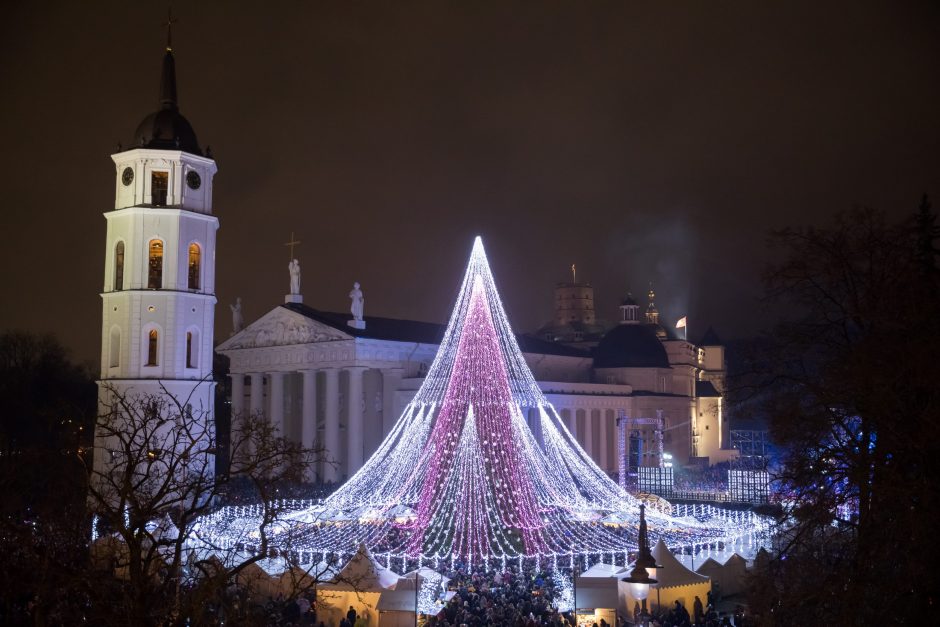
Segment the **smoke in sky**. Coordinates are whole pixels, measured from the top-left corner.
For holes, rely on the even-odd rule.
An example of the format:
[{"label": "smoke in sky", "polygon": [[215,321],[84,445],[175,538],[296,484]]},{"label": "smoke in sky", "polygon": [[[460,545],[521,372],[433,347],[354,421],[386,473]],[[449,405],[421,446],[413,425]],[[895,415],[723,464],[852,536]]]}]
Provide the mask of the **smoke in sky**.
[{"label": "smoke in sky", "polygon": [[[688,314],[692,281],[693,264],[696,258],[696,238],[684,214],[680,212],[635,211],[625,214],[618,228],[609,234],[606,251],[606,264],[614,271],[610,274],[621,282],[615,298],[621,299],[629,289],[637,301],[644,305],[651,281],[656,294],[656,301],[664,326],[672,326],[678,318]],[[602,300],[608,300],[604,294]]]}]

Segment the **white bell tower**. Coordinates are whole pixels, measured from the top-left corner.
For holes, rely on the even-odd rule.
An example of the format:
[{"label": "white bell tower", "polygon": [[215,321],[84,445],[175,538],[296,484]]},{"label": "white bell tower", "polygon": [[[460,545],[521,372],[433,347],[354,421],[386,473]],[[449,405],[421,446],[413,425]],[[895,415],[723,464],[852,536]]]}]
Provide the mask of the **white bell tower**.
[{"label": "white bell tower", "polygon": [[[172,394],[183,406],[190,406],[193,416],[204,418],[207,434],[213,427],[214,384],[212,376],[215,287],[215,254],[218,219],[212,215],[212,193],[216,162],[201,150],[190,123],[178,112],[174,57],[168,41],[162,69],[159,109],[145,118],[138,127],[131,148],[112,155],[116,173],[114,209],[104,213],[107,225],[102,303],[102,332],[99,404],[109,408],[116,393],[128,396]],[[109,458],[106,441],[96,443],[96,470]]]}]

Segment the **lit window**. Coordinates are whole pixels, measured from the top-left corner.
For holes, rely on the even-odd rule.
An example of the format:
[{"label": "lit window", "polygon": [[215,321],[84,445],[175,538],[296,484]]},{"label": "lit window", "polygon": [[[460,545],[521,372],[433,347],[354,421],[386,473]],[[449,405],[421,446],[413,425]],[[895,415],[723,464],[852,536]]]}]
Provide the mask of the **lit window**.
[{"label": "lit window", "polygon": [[158,331],[155,329],[150,329],[148,336],[148,359],[146,365],[149,366],[154,366],[158,365],[157,359],[158,343]]},{"label": "lit window", "polygon": [[163,242],[159,240],[155,239],[149,242],[148,286],[149,289],[162,289],[163,252]]},{"label": "lit window", "polygon": [[201,251],[199,245],[193,242],[189,247],[188,274],[188,289],[197,290],[200,288],[200,267]]}]

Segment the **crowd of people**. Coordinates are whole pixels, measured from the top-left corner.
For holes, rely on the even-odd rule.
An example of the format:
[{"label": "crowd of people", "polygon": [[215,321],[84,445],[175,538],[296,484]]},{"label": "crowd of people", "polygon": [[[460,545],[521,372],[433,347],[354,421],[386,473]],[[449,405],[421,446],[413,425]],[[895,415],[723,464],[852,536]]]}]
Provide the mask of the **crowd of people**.
[{"label": "crowd of people", "polygon": [[562,625],[571,624],[568,616],[559,613],[553,605],[556,594],[554,582],[547,572],[531,567],[518,568],[511,566],[498,570],[491,570],[481,566],[470,567],[458,561],[452,569],[444,573],[450,580],[448,587],[455,593],[438,615],[429,618],[428,624],[437,627],[474,627],[488,625],[516,625],[524,627],[531,625]]},{"label": "crowd of people", "polygon": [[731,463],[725,462],[706,467],[682,468],[675,471],[673,477],[674,489],[678,491],[717,492],[728,492],[728,473]]},{"label": "crowd of people", "polygon": [[[710,591],[705,604],[700,597],[695,595],[691,613],[681,602],[677,601],[670,607],[655,608],[649,615],[649,624],[654,627],[747,627],[752,624],[746,615],[742,606],[738,606],[733,615],[720,615],[716,608],[716,603]],[[634,609],[634,624],[640,624],[640,609],[638,605]]]},{"label": "crowd of people", "polygon": [[[504,569],[491,569],[457,562],[453,568],[441,573],[450,580],[446,586],[453,595],[435,615],[422,616],[422,623],[428,627],[572,627],[586,623],[577,623],[573,613],[558,611],[555,606],[560,591],[556,587],[556,579],[547,571],[530,566],[508,566]],[[644,618],[639,605],[635,606],[632,616],[619,615],[613,625],[602,619],[586,624],[590,627],[623,627],[640,624],[645,620],[653,627],[706,627],[747,626],[749,622],[740,609],[732,616],[720,616],[710,593],[705,601],[697,597],[689,609],[677,601],[672,606],[653,608]],[[317,615],[316,599],[310,594],[304,594],[296,600],[273,602],[268,606],[271,616],[280,614],[280,625],[324,627],[363,627],[369,624],[369,615],[350,607],[340,620],[327,621]]]}]

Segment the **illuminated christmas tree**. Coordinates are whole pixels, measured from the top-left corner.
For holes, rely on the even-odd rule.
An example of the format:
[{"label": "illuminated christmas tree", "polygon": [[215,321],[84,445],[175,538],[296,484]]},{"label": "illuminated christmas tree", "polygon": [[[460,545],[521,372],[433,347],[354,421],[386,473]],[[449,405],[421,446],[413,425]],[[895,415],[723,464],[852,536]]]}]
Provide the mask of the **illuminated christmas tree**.
[{"label": "illuminated christmas tree", "polygon": [[[628,552],[636,548],[639,502],[613,482],[585,453],[541,391],[525,361],[500,300],[481,241],[476,239],[456,303],[437,354],[420,388],[377,451],[352,478],[321,505],[287,516],[284,543],[294,550],[352,555],[362,543],[384,559],[438,560],[458,557],[472,561],[526,557],[573,562],[574,557],[592,554],[625,564]],[[669,512],[649,511],[648,518],[655,535],[673,546],[715,541],[755,527],[753,517],[716,517],[702,508],[698,517],[674,518]],[[537,414],[539,439],[534,436],[524,417],[530,412]],[[614,514],[619,524],[607,526],[598,521]],[[220,516],[224,527],[234,522]]]}]

